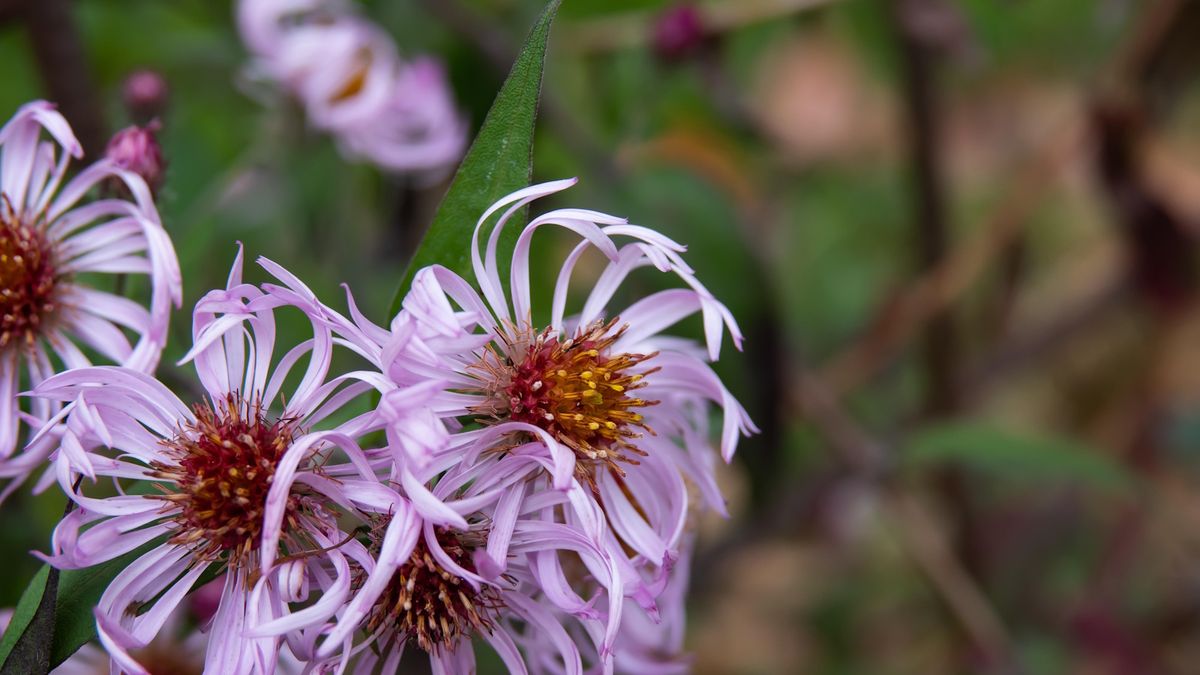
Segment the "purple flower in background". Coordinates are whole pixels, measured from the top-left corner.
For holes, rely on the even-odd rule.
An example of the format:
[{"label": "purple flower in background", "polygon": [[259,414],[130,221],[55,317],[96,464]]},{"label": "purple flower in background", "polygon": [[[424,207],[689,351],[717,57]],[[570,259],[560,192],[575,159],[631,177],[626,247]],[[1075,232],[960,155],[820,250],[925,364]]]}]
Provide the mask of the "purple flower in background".
[{"label": "purple flower in background", "polygon": [[[160,222],[149,188],[140,176],[104,158],[66,181],[70,159],[83,153],[66,120],[49,103],[38,101],[24,105],[0,131],[0,460],[0,476],[14,479],[4,492],[6,496],[39,466],[53,448],[55,434],[46,434],[15,457],[21,424],[36,429],[58,412],[58,404],[44,399],[21,405],[17,392],[37,386],[60,369],[91,366],[96,359],[148,373],[156,367],[167,337],[170,306],[180,304],[181,277],[174,249]],[[149,307],[92,286],[98,275],[146,275],[149,288]],[[86,201],[87,194],[107,181],[117,182],[129,198],[108,198]],[[44,130],[52,140],[42,140]]]},{"label": "purple flower in background", "polygon": [[[56,527],[50,564],[66,569],[88,567],[136,550],[143,552],[110,583],[96,609],[100,639],[118,666],[130,672],[146,672],[130,654],[152,642],[166,618],[210,568],[226,570],[224,587],[211,624],[205,673],[273,672],[281,636],[332,615],[345,602],[352,582],[350,560],[368,561],[364,547],[339,529],[338,508],[353,512],[356,501],[379,498],[366,487],[379,484],[354,438],[370,415],[342,415],[343,408],[371,387],[349,376],[328,377],[334,342],[322,310],[306,303],[307,289],[273,262],[261,261],[284,285],[259,287],[241,282],[240,252],[225,289],[208,293],[194,311],[194,345],[190,353],[206,397],[190,408],[160,382],[134,370],[111,367],[81,368],[42,381],[33,394],[69,405],[56,464],[61,485],[78,507]],[[310,322],[313,337],[276,354],[276,311],[286,308],[301,311]],[[274,541],[274,564],[261,568],[261,543]],[[93,498],[86,488],[102,477],[112,484]],[[271,529],[263,514],[274,507],[283,514]],[[72,487],[76,474],[90,479],[79,492]],[[289,613],[289,603],[302,603],[305,608]],[[277,482],[288,485],[286,491],[271,490]],[[335,414],[349,418],[337,423],[329,420]]]},{"label": "purple flower in background", "polygon": [[310,124],[333,135],[346,156],[367,160],[387,170],[422,172],[443,170],[460,158],[467,141],[467,126],[455,107],[451,91],[439,63],[426,56],[409,61],[402,59],[389,35],[373,23],[355,14],[345,3],[314,0],[241,0],[237,6],[238,22],[244,40],[254,59],[251,70],[259,78],[277,82],[304,106]]},{"label": "purple flower in background", "polygon": [[388,99],[374,117],[359,124],[347,125],[341,129],[338,137],[342,148],[351,155],[364,158],[381,167],[397,171],[412,170],[434,170],[450,166],[462,156],[466,145],[467,133],[466,123],[456,109],[451,90],[441,63],[429,57],[420,57],[400,65]]}]

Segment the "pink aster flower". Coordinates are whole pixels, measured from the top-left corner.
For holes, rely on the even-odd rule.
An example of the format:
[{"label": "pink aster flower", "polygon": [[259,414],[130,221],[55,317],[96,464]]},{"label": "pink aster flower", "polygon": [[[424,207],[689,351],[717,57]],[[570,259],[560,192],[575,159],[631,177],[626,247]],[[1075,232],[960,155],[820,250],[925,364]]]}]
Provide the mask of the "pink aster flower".
[{"label": "pink aster flower", "polygon": [[[488,642],[513,672],[579,672],[585,660],[609,669],[626,596],[653,610],[654,590],[624,558],[611,557],[607,548],[615,545],[598,505],[574,476],[574,455],[542,428],[519,421],[499,422],[477,430],[464,430],[445,412],[463,404],[446,380],[421,375],[421,370],[439,364],[442,355],[482,348],[488,337],[465,332],[476,323],[468,312],[455,312],[443,298],[438,319],[458,335],[446,336],[405,310],[396,316],[387,330],[366,320],[348,294],[350,320],[326,309],[325,316],[340,343],[355,351],[379,372],[358,372],[355,377],[376,387],[381,399],[368,429],[385,431],[386,444],[363,451],[398,498],[376,500],[370,562],[363,564],[357,592],[326,628],[305,630],[297,654],[327,666],[369,673],[382,662],[387,673],[407,648],[424,651],[439,672],[470,672],[474,662],[473,642]],[[264,571],[272,564],[275,542],[263,539]],[[272,532],[284,513],[268,509],[265,527]],[[287,492],[287,481],[277,479],[271,490]],[[571,635],[562,628],[564,622],[577,628]]]},{"label": "pink aster flower", "polygon": [[[321,310],[304,302],[292,303],[241,280],[240,252],[225,289],[208,293],[194,311],[194,346],[184,361],[193,361],[206,397],[190,407],[154,378],[130,369],[110,367],[80,368],[48,378],[33,393],[64,405],[65,429],[55,460],[61,485],[78,506],[56,527],[48,562],[63,569],[88,567],[136,550],[141,554],[109,584],[96,609],[99,637],[117,666],[133,673],[146,672],[132,654],[151,642],[170,613],[209,570],[226,571],[224,586],[211,626],[205,662],[205,673],[273,672],[283,633],[257,630],[286,620],[294,628],[329,617],[346,601],[352,583],[351,560],[360,565],[369,559],[362,545],[338,528],[337,515],[352,513],[360,500],[377,507],[381,487],[355,438],[373,412],[355,416],[341,411],[371,386],[348,376],[329,377],[334,342]],[[277,353],[275,312],[285,308],[301,311],[309,320],[313,337]],[[265,259],[262,264],[288,287],[295,278]],[[271,540],[274,565],[260,566],[262,541]],[[109,484],[103,496],[91,497],[89,486],[100,479]],[[283,515],[270,526],[263,518],[268,509]],[[73,486],[75,475],[89,477],[78,492]],[[272,491],[275,482],[288,484],[287,491]],[[302,299],[307,289],[294,288],[291,294]],[[335,424],[329,419],[337,414],[349,419]],[[290,612],[291,602],[305,607]]]},{"label": "pink aster flower", "polygon": [[248,49],[255,55],[269,55],[278,49],[284,41],[290,28],[304,22],[328,22],[347,11],[347,2],[343,0],[239,0],[235,8],[237,24],[242,38]]},{"label": "pink aster flower", "polygon": [[[162,226],[150,192],[142,178],[105,158],[66,181],[70,158],[80,158],[82,150],[65,119],[49,103],[38,101],[24,105],[0,131],[0,460],[0,476],[15,478],[3,494],[8,495],[51,451],[53,437],[32,444],[23,455],[14,456],[22,423],[36,429],[59,410],[57,404],[46,399],[21,404],[17,392],[35,387],[58,370],[91,366],[94,359],[148,373],[156,367],[166,340],[170,305],[180,303],[181,278],[174,250]],[[104,275],[146,275],[149,288],[148,306],[91,285]],[[104,182],[118,182],[130,198],[86,199],[87,195]]]},{"label": "pink aster flower", "polygon": [[[473,634],[489,641],[512,670],[541,672],[574,671],[583,665],[612,669],[617,652],[632,663],[650,663],[682,633],[682,588],[686,583],[687,520],[689,511],[686,483],[696,485],[715,509],[724,510],[713,476],[707,414],[714,403],[725,411],[722,451],[730,458],[740,435],[754,430],[744,412],[703,361],[717,356],[724,329],[741,339],[730,313],[706,291],[680,257],[682,247],[655,232],[600,213],[575,209],[556,210],[532,221],[518,240],[512,264],[512,306],[499,280],[496,249],[505,221],[531,200],[569,187],[569,181],[527,188],[502,200],[481,217],[472,257],[481,294],[464,279],[438,266],[421,270],[389,331],[373,325],[356,312],[334,330],[386,377],[377,422],[386,425],[393,462],[390,479],[408,505],[387,518],[374,569],[315,653],[318,660],[340,649],[343,666],[352,659],[361,670],[398,662],[398,649],[414,643],[429,654],[440,673],[471,668],[474,657],[463,638]],[[532,232],[549,223],[574,231],[583,240],[568,257],[557,283],[549,328],[532,326],[528,253]],[[609,319],[603,309],[625,277],[638,267],[653,267],[682,281],[683,288],[652,294]],[[610,259],[579,315],[565,317],[567,290],[575,264],[592,247]],[[660,333],[693,312],[703,315],[708,349]],[[464,600],[435,584],[420,592],[422,580],[439,578],[469,591]],[[439,429],[443,443],[410,442],[411,429]],[[561,554],[567,550],[584,559],[584,568],[570,571]],[[625,638],[626,626],[656,626],[653,634]],[[483,224],[500,214],[484,248],[479,245]],[[482,428],[460,428],[460,419],[478,419]],[[424,410],[428,418],[414,426],[413,410]],[[424,635],[418,627],[431,622],[438,628]]]},{"label": "pink aster flower", "polygon": [[[645,583],[660,586],[677,555],[689,514],[687,483],[694,485],[710,507],[724,514],[724,504],[713,473],[714,450],[708,428],[709,410],[715,405],[724,415],[718,448],[728,462],[741,435],[755,431],[746,413],[705,362],[717,359],[726,330],[740,348],[741,335],[730,312],[707,291],[681,257],[684,248],[657,232],[602,213],[579,209],[559,209],[533,219],[517,238],[508,285],[501,283],[497,250],[500,236],[509,218],[532,201],[570,187],[575,181],[557,181],[520,190],[497,202],[481,216],[472,241],[472,262],[480,293],[455,273],[436,265],[418,272],[403,308],[428,330],[462,341],[464,315],[475,323],[470,330],[488,336],[483,347],[445,355],[426,366],[429,376],[447,380],[454,394],[443,414],[471,417],[490,425],[518,424],[537,429],[570,451],[555,470],[568,470],[601,503],[613,536],[609,549],[616,555],[631,549],[630,565],[652,574]],[[531,305],[529,251],[533,234],[549,224],[577,233],[581,240],[566,258],[555,282],[549,324],[535,324]],[[615,312],[607,309],[625,278],[639,268],[653,268],[678,280],[681,287],[652,293]],[[576,264],[593,249],[607,260],[576,315],[567,316],[566,305]],[[665,330],[693,313],[702,317],[705,345],[665,334]],[[485,224],[498,213],[499,219],[485,238]]]},{"label": "pink aster flower", "polygon": [[269,56],[263,65],[303,103],[310,122],[319,129],[335,132],[372,121],[388,100],[400,60],[390,36],[373,24],[357,16],[339,16],[326,22],[306,22],[293,26],[285,33],[286,37]]},{"label": "pink aster flower", "polygon": [[439,63],[427,57],[407,61],[401,57],[389,35],[375,24],[355,14],[346,3],[317,0],[242,0],[237,7],[239,28],[255,60],[251,70],[261,78],[277,82],[302,104],[312,125],[333,134],[344,153],[394,171],[432,171],[449,167],[460,157],[466,145],[467,127],[456,109],[450,89]]},{"label": "pink aster flower", "polygon": [[[581,529],[554,522],[548,512],[584,509],[594,528],[602,528],[602,516],[577,484],[569,491],[554,490],[543,479],[549,466],[540,442],[513,446],[495,463],[475,463],[448,455],[435,469],[438,481],[424,488],[447,510],[440,518],[424,516],[406,500],[389,513],[379,515],[373,563],[364,568],[359,587],[333,624],[322,630],[313,660],[360,673],[393,672],[406,648],[426,653],[435,672],[468,673],[475,669],[474,641],[487,642],[511,672],[583,673],[582,652],[607,655],[616,639],[624,596],[620,567],[596,540]],[[587,600],[579,595],[564,570],[573,562],[594,593]],[[563,626],[563,617],[578,625],[582,639],[595,639],[583,649]],[[525,644],[531,630],[539,635],[535,643]]]},{"label": "pink aster flower", "polygon": [[686,625],[686,601],[690,572],[690,561],[695,537],[686,537],[679,547],[679,558],[674,565],[664,589],[656,599],[657,617],[652,617],[635,606],[627,606],[623,618],[622,629],[614,646],[614,660],[617,672],[633,675],[685,675],[692,671],[690,657],[683,651]]}]

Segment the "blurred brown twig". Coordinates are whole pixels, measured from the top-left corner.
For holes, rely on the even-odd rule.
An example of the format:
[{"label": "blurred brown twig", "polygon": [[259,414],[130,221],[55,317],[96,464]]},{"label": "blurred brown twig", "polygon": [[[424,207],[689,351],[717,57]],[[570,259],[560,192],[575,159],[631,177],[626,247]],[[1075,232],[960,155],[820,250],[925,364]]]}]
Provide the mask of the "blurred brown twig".
[{"label": "blurred brown twig", "polygon": [[20,15],[24,20],[31,39],[34,56],[45,87],[47,97],[58,105],[59,109],[68,120],[89,158],[97,158],[106,145],[106,130],[96,89],[89,70],[83,42],[72,13],[72,4],[67,0],[26,0],[18,6]]},{"label": "blurred brown twig", "polygon": [[830,359],[821,369],[822,377],[834,391],[843,394],[855,390],[897,358],[916,333],[932,318],[957,301],[976,283],[1001,250],[1016,237],[1027,220],[1054,184],[1054,179],[1068,162],[1083,146],[1083,124],[1073,119],[1055,126],[1055,130],[1019,170],[1011,186],[999,200],[997,210],[981,223],[972,237],[958,244],[936,265],[894,295],[877,313],[863,337]]},{"label": "blurred brown twig", "polygon": [[[926,272],[942,263],[951,245],[946,208],[947,190],[943,164],[941,136],[941,104],[937,86],[938,32],[927,27],[949,23],[945,16],[953,11],[941,0],[890,0],[889,7],[900,56],[902,91],[900,96],[906,108],[906,125],[911,146],[914,242],[917,266],[921,272]],[[956,407],[957,386],[958,335],[949,306],[944,306],[927,318],[922,331],[922,353],[926,382],[925,398],[928,413],[946,413]]]},{"label": "blurred brown twig", "polygon": [[864,429],[844,410],[834,393],[815,375],[798,364],[792,364],[793,404],[826,441],[845,467],[878,486],[879,503],[877,510],[897,536],[908,554],[921,570],[976,647],[985,663],[1001,672],[1020,672],[1007,629],[985,594],[958,561],[928,506],[914,494],[891,481],[890,463],[891,457],[886,445]]}]

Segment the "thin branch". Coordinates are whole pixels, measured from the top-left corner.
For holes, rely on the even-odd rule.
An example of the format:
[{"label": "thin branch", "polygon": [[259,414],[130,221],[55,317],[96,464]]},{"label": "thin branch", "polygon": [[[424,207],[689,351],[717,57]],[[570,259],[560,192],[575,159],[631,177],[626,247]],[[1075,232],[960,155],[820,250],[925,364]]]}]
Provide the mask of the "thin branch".
[{"label": "thin branch", "polygon": [[[903,545],[987,663],[1006,672],[1015,672],[1017,665],[1011,639],[1002,621],[984,593],[951,552],[935,520],[921,501],[896,486],[883,485],[880,511]],[[860,426],[841,406],[833,392],[815,375],[798,366],[791,368],[793,382],[797,384],[794,402],[806,418],[846,465],[855,468],[855,472],[871,481],[886,481],[890,476],[885,445]]]},{"label": "thin branch", "polygon": [[962,626],[988,666],[1002,672],[1018,672],[1012,641],[1001,619],[985,595],[957,560],[926,505],[913,495],[897,491],[884,495],[880,511],[892,524],[905,550],[927,578]]},{"label": "thin branch", "polygon": [[822,436],[837,453],[840,460],[856,474],[877,478],[882,475],[890,455],[884,445],[865,432],[841,406],[835,393],[815,374],[802,367],[798,366],[791,369],[792,391],[792,407],[813,424]]},{"label": "thin branch", "polygon": [[[889,7],[899,50],[902,75],[902,96],[906,109],[906,121],[912,161],[914,239],[917,265],[923,274],[935,268],[944,260],[950,245],[946,210],[947,194],[939,129],[941,111],[937,91],[938,72],[935,66],[937,55],[928,37],[922,34],[920,17],[944,11],[938,0],[890,0]],[[957,396],[956,374],[959,342],[949,307],[944,307],[926,321],[922,337],[926,382],[926,412],[945,412],[955,408]]]},{"label": "thin branch", "polygon": [[1033,157],[1019,168],[1012,186],[998,201],[998,209],[975,229],[977,234],[956,246],[939,264],[898,293],[879,312],[864,336],[827,362],[821,370],[822,378],[839,394],[856,389],[897,358],[915,333],[932,318],[961,298],[979,279],[998,253],[1013,241],[1054,183],[1069,159],[1077,154],[1083,146],[1084,126],[1078,119],[1056,125]]},{"label": "thin branch", "polygon": [[996,382],[1024,368],[1032,367],[1074,338],[1084,333],[1128,299],[1129,284],[1126,274],[1117,274],[1109,281],[1079,300],[1077,304],[1061,309],[1041,325],[1028,329],[1006,341],[1000,343],[986,356],[970,367],[964,377],[964,389],[973,399],[981,396]]}]

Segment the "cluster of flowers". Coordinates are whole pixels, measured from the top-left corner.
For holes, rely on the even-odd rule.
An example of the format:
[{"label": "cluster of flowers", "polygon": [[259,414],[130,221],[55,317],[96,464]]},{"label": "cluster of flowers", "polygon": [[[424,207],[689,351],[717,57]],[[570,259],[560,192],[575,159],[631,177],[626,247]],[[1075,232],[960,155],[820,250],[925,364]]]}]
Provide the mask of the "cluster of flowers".
[{"label": "cluster of flowers", "polygon": [[[151,673],[155,639],[197,587],[221,589],[206,625],[205,673],[274,673],[282,662],[317,671],[395,672],[405,648],[425,652],[437,673],[473,673],[476,642],[489,644],[512,672],[682,672],[683,602],[697,509],[725,510],[713,472],[718,451],[727,461],[753,424],[705,361],[717,359],[725,332],[740,346],[741,335],[729,311],[704,288],[682,258],[683,247],[653,230],[587,209],[557,209],[534,219],[520,233],[502,282],[501,233],[532,201],[567,189],[573,180],[536,185],[505,197],[480,216],[470,250],[475,284],[438,265],[418,271],[400,312],[384,327],[367,320],[347,290],[345,314],[324,303],[302,281],[271,260],[258,259],[272,283],[247,284],[239,251],[224,289],[210,291],[193,308],[193,345],[182,362],[193,366],[203,390],[185,400],[153,375],[166,337],[168,304],[181,300],[178,266],[143,180],[105,160],[59,188],[69,157],[80,153],[66,121],[46,103],[27,104],[1,132],[0,283],[4,475],[19,479],[45,464],[42,486],[57,483],[75,505],[54,531],[48,563],[73,570],[121,558],[127,562],[95,607],[98,637],[116,669]],[[549,225],[578,236],[551,288],[549,312],[534,312],[530,265],[531,239]],[[150,278],[150,306],[82,285],[81,272],[143,273]],[[676,278],[678,287],[648,295],[617,313],[606,309],[629,274],[643,268]],[[93,185],[112,176],[125,182],[127,196],[78,203]],[[312,337],[278,345],[277,314],[292,313]],[[697,313],[703,324],[705,344],[663,334],[664,330]],[[593,258],[604,261],[591,288],[571,293],[577,264]],[[709,439],[713,409],[723,415],[717,448]],[[110,364],[94,366],[72,337]],[[583,307],[568,315],[568,301],[580,294]]]},{"label": "cluster of flowers", "polygon": [[279,84],[303,106],[312,125],[333,135],[347,156],[364,159],[391,171],[435,171],[449,167],[462,155],[467,135],[466,123],[458,113],[441,64],[428,56],[405,61],[388,34],[340,0],[240,0],[237,7],[238,24],[244,41],[252,55],[251,76]]}]

